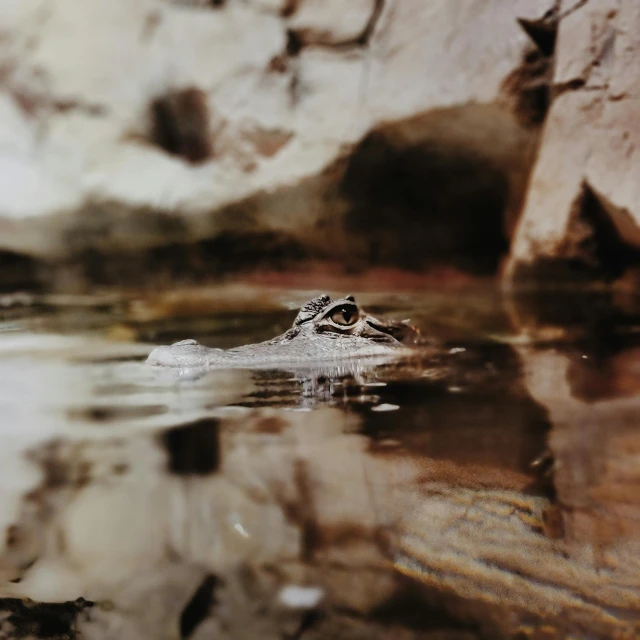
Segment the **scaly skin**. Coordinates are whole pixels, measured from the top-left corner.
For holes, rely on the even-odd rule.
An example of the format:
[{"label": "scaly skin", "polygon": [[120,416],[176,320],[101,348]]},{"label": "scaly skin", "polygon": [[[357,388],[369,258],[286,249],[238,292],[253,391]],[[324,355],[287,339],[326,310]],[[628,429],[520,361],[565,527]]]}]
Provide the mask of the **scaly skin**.
[{"label": "scaly skin", "polygon": [[376,319],[362,312],[351,295],[333,302],[326,296],[322,296],[308,302],[302,307],[291,328],[283,334],[268,341],[227,350],[211,348],[199,344],[194,340],[183,340],[172,345],[155,348],[147,358],[150,364],[168,367],[193,368],[238,368],[265,367],[290,364],[301,365],[337,360],[400,354],[408,350],[410,346],[418,343],[419,337],[418,331],[406,323]]}]

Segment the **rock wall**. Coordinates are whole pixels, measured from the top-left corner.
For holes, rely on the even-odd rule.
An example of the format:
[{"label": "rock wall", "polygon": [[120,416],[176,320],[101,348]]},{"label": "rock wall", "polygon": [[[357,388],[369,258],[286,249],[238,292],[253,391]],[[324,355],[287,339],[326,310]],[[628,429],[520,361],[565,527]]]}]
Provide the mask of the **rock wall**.
[{"label": "rock wall", "polygon": [[[438,238],[455,236],[442,221],[460,214],[469,227],[482,232],[484,218],[498,234],[483,270],[492,270],[507,246],[501,222],[505,211],[516,211],[535,146],[537,123],[523,122],[521,108],[539,90],[530,82],[523,90],[523,56],[530,42],[516,18],[538,18],[548,7],[548,0],[493,1],[471,0],[455,7],[449,2],[354,0],[346,6],[337,0],[263,0],[215,2],[88,0],[80,5],[72,0],[4,0],[0,36],[0,243],[4,262],[19,272],[5,287],[28,280],[51,280],[51,265],[67,265],[61,288],[72,288],[79,281],[129,281],[130,269],[172,262],[208,272],[226,271],[235,263],[254,268],[263,253],[271,264],[284,256],[392,262],[408,252],[396,250],[406,238],[435,222]],[[388,120],[399,124],[405,157],[386,150],[396,168],[417,155],[417,166],[447,179],[447,195],[422,187],[422,173],[405,184],[383,173],[396,197],[379,209],[369,238],[369,221],[361,212],[372,204],[369,189],[362,197],[345,176],[351,148],[370,131]],[[412,247],[408,266],[424,267],[431,248]],[[479,176],[465,201],[456,195],[470,174]],[[26,256],[50,265],[43,270],[19,262]],[[399,223],[388,223],[388,208],[400,210]],[[355,159],[368,158],[366,140]],[[398,136],[386,127],[382,136]]]},{"label": "rock wall", "polygon": [[640,169],[640,130],[637,125],[640,114],[640,79],[637,70],[640,60],[640,7],[632,0],[590,0],[576,3],[563,1],[560,8],[552,92],[555,96],[546,121],[538,158],[531,180],[521,221],[514,242],[508,276],[516,282],[523,278],[577,278],[614,280],[639,263],[640,252],[640,186],[637,179]]},{"label": "rock wall", "polygon": [[168,1],[89,0],[80,6],[70,0],[4,0],[0,36],[0,287],[7,289],[53,286],[67,291],[93,284],[129,284],[132,270],[145,282],[207,279],[239,270],[292,267],[312,260],[351,269],[383,264],[422,271],[445,264],[473,274],[495,274],[510,249],[506,282],[529,280],[617,280],[640,262],[637,166],[638,27],[640,12],[633,0],[526,1],[508,2],[472,0],[454,8],[446,1],[355,0],[346,7],[336,0]]}]

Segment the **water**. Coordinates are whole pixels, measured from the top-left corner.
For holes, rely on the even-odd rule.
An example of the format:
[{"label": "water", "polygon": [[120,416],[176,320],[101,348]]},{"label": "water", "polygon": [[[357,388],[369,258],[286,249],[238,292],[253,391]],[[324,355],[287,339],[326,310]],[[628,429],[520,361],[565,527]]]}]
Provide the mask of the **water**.
[{"label": "water", "polygon": [[174,638],[393,638],[602,637],[639,632],[640,448],[638,417],[640,307],[633,296],[592,293],[529,295],[506,300],[490,288],[444,293],[356,293],[358,302],[373,314],[411,319],[433,343],[407,360],[375,366],[355,365],[317,375],[294,370],[221,370],[181,379],[144,363],[151,346],[190,337],[210,346],[225,348],[271,338],[289,328],[298,307],[318,292],[234,285],[145,296],[43,297],[8,296],[0,300],[0,496],[0,585],[1,637]]}]

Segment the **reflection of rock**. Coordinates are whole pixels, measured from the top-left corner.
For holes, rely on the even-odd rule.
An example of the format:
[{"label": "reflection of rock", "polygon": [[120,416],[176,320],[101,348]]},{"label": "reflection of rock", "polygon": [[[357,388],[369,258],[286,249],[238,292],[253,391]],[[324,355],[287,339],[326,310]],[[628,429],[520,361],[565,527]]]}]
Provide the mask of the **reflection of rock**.
[{"label": "reflection of rock", "polygon": [[[640,474],[637,463],[640,441],[637,437],[638,392],[640,385],[637,342],[634,329],[637,325],[637,301],[628,299],[625,305],[615,305],[610,291],[569,296],[558,292],[514,295],[510,301],[511,319],[523,339],[515,347],[522,362],[523,380],[529,394],[547,412],[550,425],[548,448],[553,461],[552,474],[555,500],[543,510],[544,533],[555,540],[552,546],[560,555],[554,565],[565,568],[553,578],[558,597],[580,597],[564,610],[603,637],[615,635],[614,629],[636,635],[639,621],[640,566],[637,561],[640,544]],[[592,622],[587,622],[585,607],[592,607]]]},{"label": "reflection of rock", "polygon": [[[544,618],[552,638],[583,630],[608,638],[616,629],[631,633],[640,615],[638,604],[640,567],[636,560],[640,535],[637,523],[638,492],[637,445],[634,440],[636,416],[638,410],[635,350],[615,350],[608,359],[600,354],[600,366],[613,373],[607,386],[588,398],[584,393],[597,385],[601,375],[590,363],[594,350],[573,351],[570,358],[551,348],[518,346],[526,390],[547,413],[550,424],[549,444],[555,463],[553,474],[555,498],[553,502],[504,483],[509,474],[500,473],[500,480],[491,479],[487,469],[479,484],[473,483],[474,467],[468,460],[457,476],[438,475],[436,465],[422,477],[423,484],[414,492],[414,502],[395,528],[399,535],[393,540],[396,569],[447,596],[442,607],[458,616],[483,619],[483,632],[489,637],[513,637],[527,629],[546,638],[536,619]],[[513,456],[518,446],[506,446]],[[451,594],[465,595],[460,603]],[[425,448],[434,455],[434,445]]]},{"label": "reflection of rock", "polygon": [[60,604],[37,604],[15,600],[0,600],[0,607],[2,618],[0,622],[0,633],[3,638],[19,639],[26,638],[38,638],[44,640],[56,640],[60,638],[74,638],[78,620],[93,603],[80,600],[76,602]]},{"label": "reflection of rock", "polygon": [[[57,601],[83,597],[96,603],[77,614],[76,627],[86,638],[174,637],[180,627],[183,636],[224,638],[341,637],[427,639],[436,628],[447,637],[558,637],[588,629],[602,637],[631,629],[637,610],[637,575],[634,495],[627,492],[637,484],[631,398],[583,401],[572,397],[576,388],[583,394],[590,371],[574,361],[572,379],[567,379],[566,356],[519,346],[527,390],[549,412],[557,501],[553,506],[534,483],[527,464],[537,453],[546,423],[544,413],[530,402],[510,347],[500,345],[476,355],[448,353],[449,377],[415,389],[406,380],[398,412],[369,413],[366,409],[298,411],[207,406],[206,397],[213,389],[195,384],[149,390],[150,378],[143,378],[152,404],[166,403],[165,414],[99,423],[83,418],[83,429],[54,430],[45,410],[23,414],[44,421],[42,430],[24,435],[16,413],[16,437],[0,463],[3,515],[1,596]],[[623,358],[609,364],[627,393],[631,361]],[[104,381],[92,379],[82,367],[76,374],[87,386],[106,392]],[[137,363],[130,363],[132,379],[141,381]],[[224,400],[224,377],[216,382]],[[64,605],[68,616],[80,605]],[[231,378],[232,387],[249,382]]]},{"label": "reflection of rock", "polygon": [[[196,456],[205,456],[204,447],[217,447],[221,437],[212,419],[209,424],[200,423],[202,428],[187,424],[183,426],[184,438],[177,440],[178,429],[167,430],[159,438],[140,435],[121,442],[117,439],[89,441],[59,440],[32,450],[28,458],[42,468],[42,481],[27,494],[21,516],[13,524],[7,540],[10,549],[21,547],[40,529],[32,520],[37,516],[57,531],[51,541],[41,541],[38,550],[25,566],[35,563],[16,590],[29,589],[29,583],[39,584],[37,576],[47,574],[52,555],[62,574],[68,574],[66,585],[69,589],[85,590],[87,576],[91,585],[88,590],[99,590],[91,596],[104,598],[111,585],[117,584],[135,568],[151,567],[167,555],[167,547],[172,537],[190,553],[205,553],[216,567],[235,562],[263,542],[258,526],[270,509],[267,504],[259,518],[260,507],[239,489],[219,478],[218,465],[204,467]],[[198,505],[208,490],[218,499],[205,500],[202,506],[215,511],[200,517],[209,519],[214,529],[180,530],[189,523],[177,517],[177,530],[171,531],[169,513],[172,508],[180,509],[182,503]],[[74,593],[65,591],[65,580],[59,579],[56,585],[44,585],[45,592],[34,594],[40,599],[75,598]],[[220,455],[225,466],[232,460],[226,447]],[[272,542],[278,547],[280,535],[272,528]],[[73,566],[88,569],[90,574],[84,575]],[[189,433],[201,433],[199,438],[188,438]],[[205,549],[208,540],[213,540],[213,547]],[[212,438],[203,437],[208,427]],[[244,523],[242,527],[233,528],[239,521]],[[86,527],[80,523],[86,515]],[[46,593],[53,586],[55,591]],[[245,527],[252,533],[250,538]]]},{"label": "reflection of rock", "polygon": [[[334,410],[280,416],[272,412],[224,419],[210,434],[219,444],[201,437],[176,443],[175,430],[159,437],[139,434],[123,440],[119,438],[58,441],[32,450],[29,458],[41,466],[44,478],[25,496],[1,559],[14,562],[14,572],[6,577],[20,582],[3,585],[2,596],[29,596],[41,601],[74,600],[82,594],[94,601],[110,600],[123,612],[151,607],[147,598],[157,591],[154,602],[174,584],[175,561],[216,572],[230,588],[234,572],[243,566],[276,567],[276,580],[265,597],[275,607],[279,590],[288,584],[310,584],[328,592],[333,603],[365,612],[384,600],[395,587],[395,579],[382,552],[379,531],[392,525],[397,516],[393,495],[417,473],[417,466],[366,460],[367,438],[344,433],[353,429],[351,417]],[[219,465],[190,469],[186,461],[204,447],[218,447]],[[179,582],[187,595],[195,588],[192,582],[202,573],[194,572]],[[94,622],[105,615],[96,613],[90,618]],[[385,480],[373,482],[368,474]]]},{"label": "reflection of rock", "polygon": [[619,398],[631,398],[640,395],[640,348],[632,347],[605,355],[596,353],[589,350],[588,355],[577,352],[570,358],[566,376],[574,398],[585,403],[591,403]]},{"label": "reflection of rock", "polygon": [[[120,603],[118,591],[136,575],[144,586],[146,574],[173,570],[176,559],[209,569],[229,581],[239,566],[278,567],[272,597],[286,584],[319,586],[326,595],[324,603],[365,613],[383,604],[397,588],[397,578],[388,561],[388,545],[415,495],[412,487],[418,478],[430,473],[430,462],[416,455],[370,453],[368,437],[358,434],[358,420],[334,409],[308,413],[244,412],[208,425],[216,443],[201,436],[176,442],[177,428],[158,437],[139,433],[128,438],[64,440],[34,449],[29,458],[41,466],[44,475],[40,483],[27,494],[18,518],[10,524],[23,537],[12,540],[12,553],[30,540],[29,557],[19,562],[10,578],[22,577],[21,582],[3,587],[3,595],[26,595],[41,600],[75,599],[81,595],[98,602],[107,599]],[[217,464],[204,467],[194,455],[206,447],[217,449]],[[442,463],[434,467],[434,473],[442,475]],[[185,434],[195,433],[190,425],[184,425]],[[201,421],[198,433],[208,428]]]},{"label": "reflection of rock", "polygon": [[[376,637],[388,625],[403,627],[402,602],[409,586],[421,607],[426,606],[419,586],[407,584],[392,566],[399,541],[418,527],[430,538],[438,533],[417,517],[423,508],[438,513],[449,513],[451,505],[470,500],[480,486],[495,482],[501,471],[479,464],[466,476],[461,465],[428,459],[422,452],[371,446],[356,417],[330,408],[304,413],[229,409],[218,419],[183,425],[172,430],[147,434],[70,438],[33,448],[28,458],[41,467],[43,478],[26,495],[11,527],[20,533],[2,559],[16,558],[16,550],[30,551],[9,576],[21,582],[3,585],[2,594],[47,600],[74,599],[80,596],[99,602],[112,601],[115,611],[93,608],[81,624],[88,637],[105,629],[119,628],[124,637],[137,637],[140,607],[151,628],[176,624],[177,610],[162,605],[170,598],[178,605],[189,599],[206,570],[218,576],[213,600],[223,607],[202,625],[236,630],[229,637],[255,637],[280,638],[284,630],[307,624],[303,608],[298,614],[279,599],[284,586],[309,586],[321,593],[319,627],[335,638],[341,610],[353,612],[343,622],[353,633],[364,624],[363,637]],[[430,481],[453,483],[445,503],[428,488]],[[522,487],[529,483],[527,476],[507,473],[511,487]],[[535,528],[539,519],[527,506],[522,522]],[[203,463],[206,447],[215,453],[215,464]],[[369,614],[367,622],[352,620],[354,615]],[[247,609],[257,608],[254,617],[242,614]],[[510,492],[504,492],[506,502],[516,500]]]},{"label": "reflection of rock", "polygon": [[[596,566],[604,566],[624,572],[635,566],[622,561],[631,550],[640,544],[640,529],[637,522],[640,517],[640,475],[636,462],[640,443],[636,442],[636,417],[639,406],[637,395],[637,361],[633,358],[636,350],[613,355],[604,367],[620,371],[622,375],[608,379],[608,388],[598,389],[599,371],[594,371],[589,360],[592,356],[589,351],[563,355],[549,351],[523,350],[529,391],[547,409],[553,426],[548,444],[555,459],[554,482],[563,516],[566,541],[573,553],[585,557]],[[595,386],[596,392],[592,394],[588,391]]]},{"label": "reflection of rock", "polygon": [[[311,255],[331,258],[371,259],[373,246],[354,254],[350,241],[353,233],[341,223],[346,203],[334,192],[342,173],[334,165],[351,145],[382,121],[399,121],[432,111],[443,115],[436,127],[454,129],[439,133],[423,169],[431,171],[443,164],[459,169],[463,183],[493,152],[493,143],[509,141],[514,168],[525,166],[532,140],[530,122],[519,129],[509,110],[523,111],[522,99],[495,111],[497,117],[479,123],[486,130],[482,154],[476,159],[474,150],[448,147],[476,129],[478,117],[460,128],[457,110],[476,103],[480,111],[514,91],[537,95],[534,81],[524,88],[513,78],[528,40],[515,19],[541,15],[549,0],[473,1],[452,12],[447,0],[426,5],[418,0],[395,3],[372,0],[341,2],[179,2],[87,0],[80,9],[72,0],[27,0],[9,5],[3,25],[3,91],[0,95],[2,150],[0,158],[5,184],[0,193],[0,230],[7,261],[22,253],[73,266],[72,273],[94,281],[129,282],[132,272],[153,277],[182,270],[204,276],[239,267]],[[481,188],[490,220],[500,216],[503,199],[492,197],[495,179],[487,168],[490,202]],[[30,262],[21,277],[51,281],[49,268],[33,274]],[[516,203],[525,172],[521,173],[505,198]],[[438,225],[447,208],[443,201],[434,209]],[[358,239],[367,233],[367,224],[358,226]],[[408,223],[420,226],[424,220],[409,216]],[[68,277],[59,286],[72,286]]]},{"label": "reflection of rock", "polygon": [[554,88],[557,95],[549,112],[521,223],[514,243],[510,268],[511,277],[517,281],[532,276],[541,279],[563,276],[571,279],[588,278],[614,279],[640,260],[640,191],[636,177],[640,169],[640,132],[632,125],[640,116],[639,102],[640,82],[636,70],[640,61],[640,41],[637,34],[640,21],[637,3],[633,0],[576,3],[576,10],[571,12],[572,2],[561,2],[567,14],[560,20],[557,43]]}]

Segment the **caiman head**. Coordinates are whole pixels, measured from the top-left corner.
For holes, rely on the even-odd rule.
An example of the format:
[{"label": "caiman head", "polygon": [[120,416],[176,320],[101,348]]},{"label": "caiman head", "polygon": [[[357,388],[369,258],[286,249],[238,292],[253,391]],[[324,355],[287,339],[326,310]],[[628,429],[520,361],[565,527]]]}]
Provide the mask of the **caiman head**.
[{"label": "caiman head", "polygon": [[317,337],[334,338],[356,338],[358,342],[367,341],[373,344],[390,347],[407,347],[420,343],[420,332],[406,321],[402,322],[378,319],[365,313],[356,303],[354,297],[350,295],[332,302],[329,296],[323,295],[308,302],[301,308],[290,330],[275,340],[291,340],[302,335],[309,338]]},{"label": "caiman head", "polygon": [[166,347],[158,347],[151,352],[147,361],[152,364],[175,367],[267,367],[282,363],[303,363],[309,366],[322,361],[390,354],[420,343],[419,331],[407,323],[378,319],[363,312],[357,305],[353,296],[333,301],[325,294],[308,302],[301,308],[291,328],[283,334],[265,342],[241,346],[227,351],[209,348],[199,344],[194,340],[185,340]]}]

